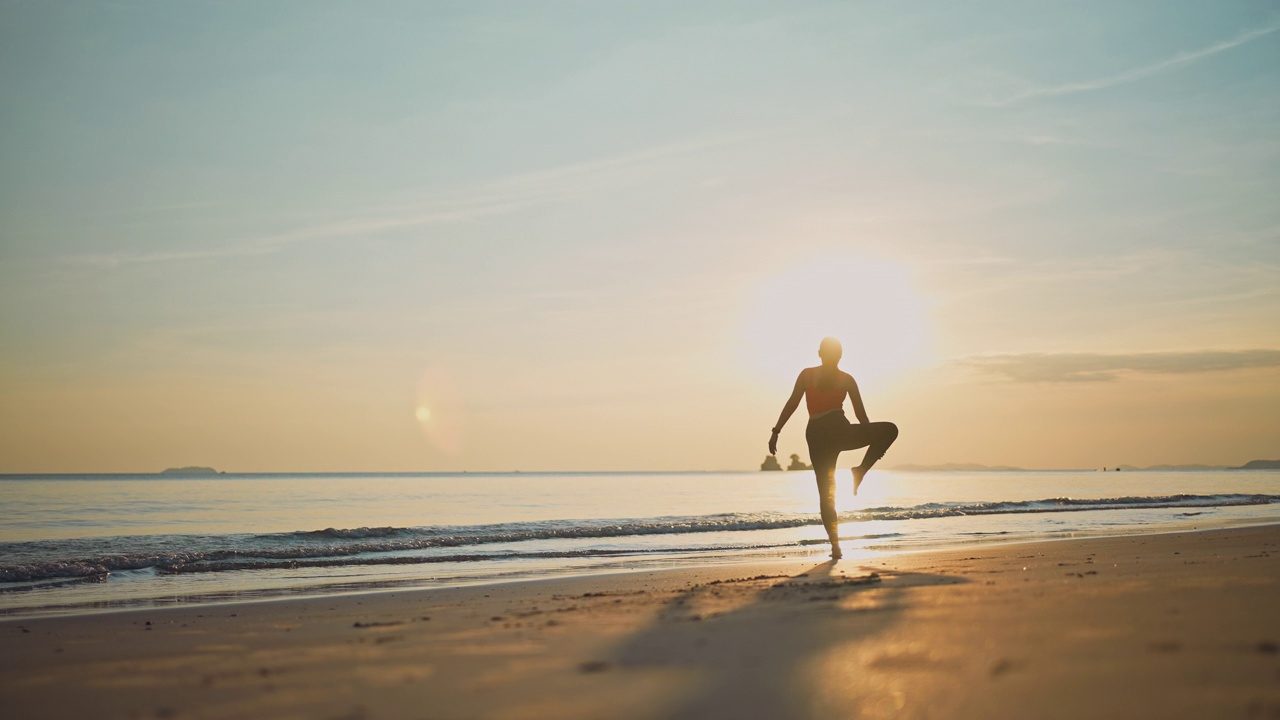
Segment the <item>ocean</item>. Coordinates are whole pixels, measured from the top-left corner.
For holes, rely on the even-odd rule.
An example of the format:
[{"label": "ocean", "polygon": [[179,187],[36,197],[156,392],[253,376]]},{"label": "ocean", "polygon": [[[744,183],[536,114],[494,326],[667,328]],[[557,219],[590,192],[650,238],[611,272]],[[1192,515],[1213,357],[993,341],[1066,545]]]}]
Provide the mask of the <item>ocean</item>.
[{"label": "ocean", "polygon": [[[499,582],[548,577],[828,554],[810,472],[560,473],[338,474],[229,474],[207,477],[144,475],[0,475],[0,618],[83,613],[177,604],[202,604],[318,594]],[[873,471],[854,498],[848,469],[838,473],[842,545],[848,563],[896,553],[991,543],[1200,529],[1280,522],[1280,471],[1140,472],[1064,471],[941,472]]]}]

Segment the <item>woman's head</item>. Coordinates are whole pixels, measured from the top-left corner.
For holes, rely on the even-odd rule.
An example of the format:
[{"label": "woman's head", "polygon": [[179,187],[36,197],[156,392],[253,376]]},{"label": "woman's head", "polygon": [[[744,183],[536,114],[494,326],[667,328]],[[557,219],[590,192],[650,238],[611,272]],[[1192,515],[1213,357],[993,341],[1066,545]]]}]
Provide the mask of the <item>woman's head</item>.
[{"label": "woman's head", "polygon": [[824,365],[837,365],[842,356],[842,345],[835,337],[826,337],[821,341],[818,353]]}]

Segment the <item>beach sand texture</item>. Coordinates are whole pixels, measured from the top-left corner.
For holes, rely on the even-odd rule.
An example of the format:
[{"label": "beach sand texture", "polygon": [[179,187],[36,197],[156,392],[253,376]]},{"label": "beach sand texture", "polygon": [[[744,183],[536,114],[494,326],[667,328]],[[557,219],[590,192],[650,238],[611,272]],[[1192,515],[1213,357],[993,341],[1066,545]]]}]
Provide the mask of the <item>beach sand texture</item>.
[{"label": "beach sand texture", "polygon": [[0,701],[6,718],[812,718],[1280,718],[1280,525],[1268,527],[1004,545],[976,545],[968,550],[826,563],[819,558],[458,588],[123,612],[77,617],[9,620],[0,624]]}]

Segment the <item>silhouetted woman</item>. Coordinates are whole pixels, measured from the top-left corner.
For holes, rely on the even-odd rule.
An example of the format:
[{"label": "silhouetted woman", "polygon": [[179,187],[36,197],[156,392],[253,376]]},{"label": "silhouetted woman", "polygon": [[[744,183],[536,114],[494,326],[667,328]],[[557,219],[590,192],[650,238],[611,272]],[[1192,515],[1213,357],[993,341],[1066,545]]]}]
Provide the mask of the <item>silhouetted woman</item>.
[{"label": "silhouetted woman", "polygon": [[[898,427],[890,422],[869,422],[857,385],[853,377],[837,368],[843,352],[841,345],[834,337],[822,339],[818,353],[823,364],[802,370],[773,430],[769,443],[769,454],[775,454],[779,433],[799,405],[801,397],[805,397],[810,418],[806,431],[809,452],[819,491],[821,517],[831,543],[833,560],[843,556],[838,541],[838,525],[834,499],[835,489],[834,475],[840,451],[868,448],[861,464],[853,469],[853,487],[855,496],[866,473],[885,453],[898,436]],[[851,424],[843,413],[843,400],[848,395],[859,424]]]}]

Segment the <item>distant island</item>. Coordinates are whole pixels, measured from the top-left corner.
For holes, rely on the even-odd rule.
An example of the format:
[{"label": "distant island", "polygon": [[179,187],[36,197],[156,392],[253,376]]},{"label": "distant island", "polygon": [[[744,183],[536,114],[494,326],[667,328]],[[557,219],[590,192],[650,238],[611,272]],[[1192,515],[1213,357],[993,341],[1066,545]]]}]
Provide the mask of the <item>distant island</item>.
[{"label": "distant island", "polygon": [[180,475],[184,476],[207,475],[214,475],[223,474],[213,468],[201,466],[184,466],[186,467],[168,468],[159,473],[161,475]]}]

